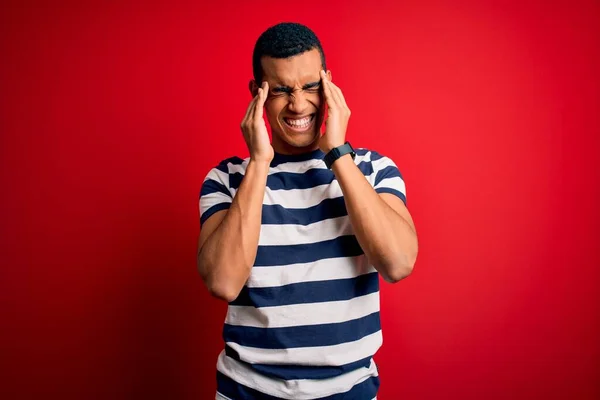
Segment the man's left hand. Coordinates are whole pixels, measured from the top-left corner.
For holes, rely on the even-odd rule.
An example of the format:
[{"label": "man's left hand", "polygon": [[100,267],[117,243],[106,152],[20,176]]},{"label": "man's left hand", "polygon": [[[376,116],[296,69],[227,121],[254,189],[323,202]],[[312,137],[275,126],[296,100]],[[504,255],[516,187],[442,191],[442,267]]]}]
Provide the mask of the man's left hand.
[{"label": "man's left hand", "polygon": [[321,138],[319,144],[321,150],[326,154],[334,148],[345,144],[346,131],[351,112],[347,105],[341,90],[327,78],[326,72],[322,70],[320,73],[326,103],[328,107],[328,117],[326,123],[326,128],[325,133]]}]

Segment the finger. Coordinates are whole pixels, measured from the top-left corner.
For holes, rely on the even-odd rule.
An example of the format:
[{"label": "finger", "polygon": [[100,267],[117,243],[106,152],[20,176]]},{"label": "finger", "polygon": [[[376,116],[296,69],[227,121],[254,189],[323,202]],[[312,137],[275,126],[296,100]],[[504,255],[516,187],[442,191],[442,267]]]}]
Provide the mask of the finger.
[{"label": "finger", "polygon": [[336,85],[332,83],[334,82],[329,81],[328,84],[333,97],[334,97],[335,101],[336,104],[341,107],[343,103],[341,101],[339,94],[339,90]]},{"label": "finger", "polygon": [[248,123],[254,114],[254,110],[256,107],[256,98],[257,97],[253,98],[249,105],[243,120],[242,121],[242,125],[244,125]]},{"label": "finger", "polygon": [[253,98],[248,107],[244,118],[242,121],[242,125],[248,122],[249,118],[253,115],[255,108],[256,103],[257,101],[258,95]]},{"label": "finger", "polygon": [[327,104],[330,108],[335,108],[336,106],[336,101],[332,93],[331,88],[329,85],[330,82],[328,80],[326,75],[324,71],[322,69],[321,74],[321,76],[323,88],[323,90]]},{"label": "finger", "polygon": [[336,100],[336,104],[337,104],[341,107],[347,107],[346,103],[340,88],[336,86],[333,82],[329,81],[328,82],[332,95],[334,96]]},{"label": "finger", "polygon": [[266,101],[267,98],[269,93],[269,85],[267,81],[266,81],[262,83],[262,88],[264,92],[264,99],[263,104],[265,100]]},{"label": "finger", "polygon": [[263,82],[262,87],[257,91],[259,91],[259,95],[256,102],[256,106],[254,114],[254,118],[256,119],[264,117],[263,116],[263,107],[265,102],[267,98],[268,90],[268,84],[267,82]]},{"label": "finger", "polygon": [[336,86],[333,82],[329,82],[329,83],[332,88],[332,93],[334,93],[339,104],[347,108],[347,105],[345,99],[342,92],[340,88]]}]

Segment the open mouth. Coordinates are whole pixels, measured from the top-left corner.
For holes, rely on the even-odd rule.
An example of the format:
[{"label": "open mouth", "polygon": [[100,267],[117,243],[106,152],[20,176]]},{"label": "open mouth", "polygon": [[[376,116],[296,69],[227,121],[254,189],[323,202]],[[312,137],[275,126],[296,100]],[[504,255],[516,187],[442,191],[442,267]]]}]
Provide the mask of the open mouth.
[{"label": "open mouth", "polygon": [[313,113],[305,117],[299,118],[283,118],[285,125],[292,130],[300,132],[305,131],[311,128],[313,124],[316,114]]}]

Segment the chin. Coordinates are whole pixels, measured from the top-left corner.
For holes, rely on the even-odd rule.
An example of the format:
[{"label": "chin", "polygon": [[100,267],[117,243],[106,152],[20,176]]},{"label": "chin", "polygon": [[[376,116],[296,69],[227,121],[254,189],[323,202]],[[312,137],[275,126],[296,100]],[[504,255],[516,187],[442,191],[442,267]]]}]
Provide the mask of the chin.
[{"label": "chin", "polygon": [[312,129],[311,131],[300,133],[295,132],[291,132],[284,130],[284,134],[280,137],[289,145],[296,148],[303,148],[311,146],[317,142],[320,136],[319,130]]}]

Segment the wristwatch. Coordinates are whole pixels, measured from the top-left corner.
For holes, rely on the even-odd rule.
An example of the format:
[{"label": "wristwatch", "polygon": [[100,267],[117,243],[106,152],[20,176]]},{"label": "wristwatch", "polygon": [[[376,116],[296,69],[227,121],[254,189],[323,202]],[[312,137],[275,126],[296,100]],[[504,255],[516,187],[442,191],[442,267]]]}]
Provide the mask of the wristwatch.
[{"label": "wristwatch", "polygon": [[325,163],[328,169],[331,169],[332,164],[338,159],[343,156],[347,154],[351,154],[353,160],[355,159],[356,153],[348,141],[346,143],[333,149],[326,154],[323,160]]}]

